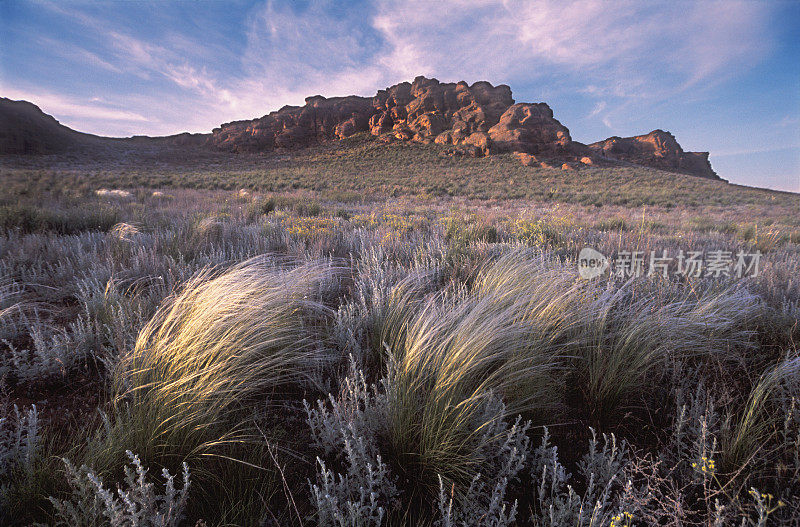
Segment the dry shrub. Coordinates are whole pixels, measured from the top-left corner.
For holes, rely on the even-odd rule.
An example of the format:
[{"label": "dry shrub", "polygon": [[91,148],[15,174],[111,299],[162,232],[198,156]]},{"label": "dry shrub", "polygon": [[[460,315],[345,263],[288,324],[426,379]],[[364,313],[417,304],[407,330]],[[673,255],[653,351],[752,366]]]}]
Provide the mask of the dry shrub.
[{"label": "dry shrub", "polygon": [[133,194],[129,191],[118,189],[108,189],[102,188],[95,191],[95,194],[99,197],[113,199],[124,200],[128,200],[133,199]]},{"label": "dry shrub", "polygon": [[140,233],[139,228],[131,224],[122,222],[114,225],[109,232],[111,236],[120,241],[129,242],[137,235]]}]

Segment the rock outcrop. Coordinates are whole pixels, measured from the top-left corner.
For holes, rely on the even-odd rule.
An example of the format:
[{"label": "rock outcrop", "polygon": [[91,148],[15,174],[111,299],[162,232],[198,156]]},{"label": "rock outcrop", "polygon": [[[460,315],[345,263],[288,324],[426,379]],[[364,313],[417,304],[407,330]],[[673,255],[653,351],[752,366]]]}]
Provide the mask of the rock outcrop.
[{"label": "rock outcrop", "polygon": [[685,152],[671,133],[660,130],[654,130],[648,134],[624,138],[616,136],[588,145],[594,153],[606,159],[623,161],[635,164],[653,167],[659,169],[709,178],[719,178],[710,165],[708,152]]},{"label": "rock outcrop", "polygon": [[485,155],[492,151],[491,141],[487,134],[488,130],[499,121],[503,113],[514,103],[510,88],[505,85],[494,86],[484,81],[469,85],[465,82],[453,83],[441,83],[437,80],[418,76],[413,83],[402,83],[378,92],[372,101],[376,112],[369,122],[371,134],[389,139],[410,140],[429,143],[434,142],[445,145],[472,145]]},{"label": "rock outcrop", "polygon": [[517,151],[548,156],[562,156],[570,153],[571,138],[568,129],[553,117],[553,112],[547,104],[543,103],[532,104],[528,103],[520,103],[509,107],[502,115],[498,123],[488,130],[488,134],[496,148],[500,151]]},{"label": "rock outcrop", "polygon": [[207,143],[216,148],[237,152],[249,152],[269,150],[276,148],[301,148],[320,141],[344,138],[366,129],[369,119],[374,112],[371,99],[357,96],[329,98],[318,95],[306,98],[304,106],[286,106],[259,119],[226,123],[215,129]]},{"label": "rock outcrop", "polygon": [[540,162],[538,161],[536,157],[527,153],[521,152],[515,152],[514,157],[524,166],[538,166]]},{"label": "rock outcrop", "polygon": [[211,147],[237,152],[300,148],[322,141],[341,139],[360,132],[368,132],[383,142],[411,141],[444,145],[443,155],[478,157],[500,152],[518,152],[551,159],[554,166],[561,166],[566,161],[585,166],[602,162],[626,162],[711,178],[717,177],[709,165],[707,153],[684,152],[671,134],[658,130],[646,135],[628,138],[613,137],[590,145],[573,142],[568,129],[558,121],[547,103],[515,103],[508,85],[494,86],[486,81],[447,83],[419,76],[412,82],[403,82],[380,91],[372,98],[354,96],[327,98],[318,95],[307,98],[305,106],[287,106],[258,119],[228,123],[214,130],[207,142]]},{"label": "rock outcrop", "polygon": [[303,107],[285,107],[256,120],[227,123],[214,130],[208,143],[214,147],[234,151],[256,151],[277,148],[300,148],[319,141],[344,138],[359,132],[369,132],[384,142],[411,141],[459,146],[451,152],[473,156],[505,151],[518,151],[535,154],[559,155],[567,153],[571,141],[568,130],[553,117],[553,112],[545,103],[516,105],[508,85],[495,86],[483,80],[470,85],[465,82],[445,83],[419,76],[412,83],[404,82],[380,91],[371,99],[354,96],[327,99],[321,96],[308,97]]}]

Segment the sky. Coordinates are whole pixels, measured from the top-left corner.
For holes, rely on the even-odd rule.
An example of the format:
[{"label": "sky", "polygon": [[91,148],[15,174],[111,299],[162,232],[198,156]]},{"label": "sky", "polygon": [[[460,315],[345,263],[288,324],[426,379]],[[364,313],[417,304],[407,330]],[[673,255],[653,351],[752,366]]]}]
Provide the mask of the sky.
[{"label": "sky", "polygon": [[686,151],[710,151],[712,165],[721,177],[739,184],[800,192],[800,1],[757,1],[521,0],[405,0],[290,2],[244,0],[206,1],[33,1],[0,0],[0,97],[29,100],[73,129],[106,136],[167,135],[182,132],[208,132],[223,122],[259,117],[288,104],[302,105],[306,95],[373,95],[377,90],[422,75],[448,82],[485,80],[511,86],[516,102],[547,102],[575,140],[589,143],[611,136],[639,135],[658,128],[672,132]]}]

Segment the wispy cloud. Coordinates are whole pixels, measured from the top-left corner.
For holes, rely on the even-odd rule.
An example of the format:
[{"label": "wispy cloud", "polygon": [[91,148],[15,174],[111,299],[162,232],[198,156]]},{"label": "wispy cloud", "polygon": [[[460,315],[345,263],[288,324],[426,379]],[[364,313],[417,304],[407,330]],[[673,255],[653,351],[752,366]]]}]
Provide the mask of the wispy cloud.
[{"label": "wispy cloud", "polygon": [[[251,10],[241,29],[246,44],[236,55],[219,42],[194,39],[177,32],[157,40],[138,34],[134,22],[99,16],[96,10],[68,9],[51,2],[42,5],[85,29],[99,45],[95,50],[74,46],[67,51],[114,74],[132,76],[144,83],[168,83],[172,88],[159,88],[158,97],[129,96],[128,102],[143,101],[130,112],[160,126],[173,120],[175,132],[187,127],[210,128],[222,121],[257,116],[286,104],[300,104],[306,95],[372,94],[376,89],[423,73],[447,80],[479,80],[534,85],[581,94],[593,100],[588,117],[608,126],[633,104],[652,104],[688,90],[711,86],[735,67],[742,68],[763,54],[768,34],[763,6],[743,1],[684,3],[620,1],[613,4],[600,0],[544,0],[533,3],[520,0],[447,0],[442,2],[382,0],[353,6],[323,2],[298,7],[270,1]],[[119,114],[110,110],[108,119],[117,119]]]},{"label": "wispy cloud", "polygon": [[0,85],[0,92],[6,97],[13,100],[34,100],[46,113],[57,114],[64,117],[73,122],[85,119],[92,120],[104,120],[118,122],[148,122],[147,118],[136,112],[115,108],[102,104],[96,99],[91,99],[87,101],[78,100],[53,93],[39,91],[19,90]]},{"label": "wispy cloud", "polygon": [[90,51],[80,46],[69,43],[65,43],[46,36],[38,36],[38,43],[42,48],[50,49],[53,55],[64,59],[72,63],[77,63],[83,66],[96,67],[115,73],[122,73],[123,69],[102,58],[96,53]]},{"label": "wispy cloud", "polygon": [[[767,18],[762,5],[741,1],[685,3],[659,2],[581,0],[573,2],[550,0],[531,2],[517,0],[469,2],[457,0],[432,4],[425,1],[383,1],[373,19],[373,25],[382,32],[392,48],[389,57],[399,53],[402,70],[431,70],[450,76],[492,76],[500,79],[552,75],[555,71],[582,79],[584,88],[592,85],[597,92],[615,95],[661,94],[664,88],[671,89],[714,78],[732,65],[742,68],[761,56],[767,37]],[[664,87],[665,74],[675,76]]]},{"label": "wispy cloud", "polygon": [[588,116],[589,118],[594,117],[600,114],[606,109],[607,105],[606,101],[600,101],[595,104],[595,105],[591,112],[590,112]]}]

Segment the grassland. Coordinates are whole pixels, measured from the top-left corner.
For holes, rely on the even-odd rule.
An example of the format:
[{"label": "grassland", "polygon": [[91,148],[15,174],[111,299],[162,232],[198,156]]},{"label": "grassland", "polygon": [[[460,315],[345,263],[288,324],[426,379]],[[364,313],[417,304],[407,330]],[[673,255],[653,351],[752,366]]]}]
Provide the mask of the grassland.
[{"label": "grassland", "polygon": [[[525,167],[505,155],[481,159],[444,157],[435,145],[379,145],[359,136],[344,143],[255,157],[147,148],[70,158],[6,158],[0,172],[5,192],[0,202],[0,522],[4,525],[427,525],[794,525],[800,523],[800,362],[796,346],[800,331],[800,197],[627,166],[562,171]],[[576,256],[584,246],[612,255],[624,250],[762,252],[757,277],[578,277]]]},{"label": "grassland", "polygon": [[714,206],[727,207],[757,205],[762,211],[772,206],[797,207],[797,195],[737,186],[695,177],[689,177],[636,166],[588,167],[573,171],[524,167],[509,153],[484,158],[444,157],[442,147],[415,143],[382,144],[360,134],[346,140],[299,150],[253,155],[234,155],[198,150],[139,146],[99,152],[93,155],[48,156],[8,159],[2,168],[3,179],[16,192],[36,193],[61,188],[73,193],[90,192],[102,187],[127,189],[140,187],[237,190],[243,188],[264,192],[314,191],[338,201],[350,201],[352,196],[384,198],[412,195],[437,198],[458,197],[480,200],[507,200],[511,199],[602,206],[619,205],[627,207],[660,206],[665,208]]}]

